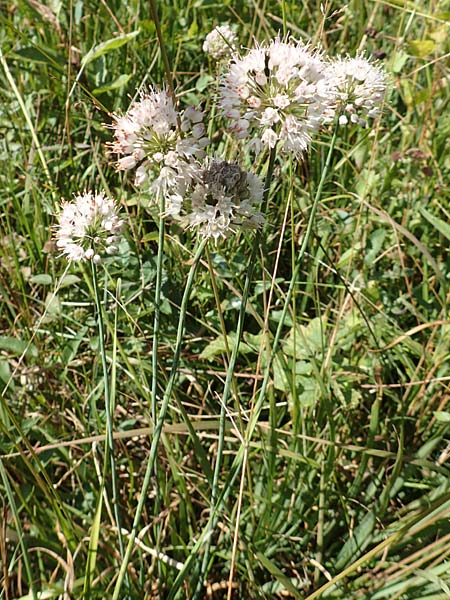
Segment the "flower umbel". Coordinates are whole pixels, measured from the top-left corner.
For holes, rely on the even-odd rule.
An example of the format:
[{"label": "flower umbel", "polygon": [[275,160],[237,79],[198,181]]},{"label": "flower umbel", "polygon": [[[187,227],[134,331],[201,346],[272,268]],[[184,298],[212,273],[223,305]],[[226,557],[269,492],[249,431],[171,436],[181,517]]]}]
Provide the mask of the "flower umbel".
[{"label": "flower umbel", "polygon": [[235,48],[235,43],[237,39],[236,35],[228,25],[224,25],[222,26],[218,26],[207,35],[203,44],[203,51],[216,60],[218,60],[231,53]]},{"label": "flower umbel", "polygon": [[96,263],[100,263],[102,255],[111,255],[116,253],[118,249],[117,243],[119,242],[125,221],[118,216],[118,207],[115,201],[107,197],[104,192],[97,192],[87,191],[76,196],[73,202],[64,201],[61,205],[61,212],[59,218],[59,224],[55,228],[56,245],[70,261],[76,261],[91,260]]},{"label": "flower umbel", "polygon": [[213,237],[216,242],[220,236],[224,238],[238,227],[257,228],[264,223],[264,217],[259,210],[263,196],[263,183],[257,176],[243,170],[235,163],[217,160],[213,160],[199,173],[199,180],[193,184],[191,192],[184,200],[184,207],[191,205],[183,220],[192,228],[198,227],[201,234],[205,237]]},{"label": "flower umbel", "polygon": [[367,118],[379,116],[386,89],[386,76],[381,67],[362,56],[353,58],[337,58],[330,63],[328,70],[330,78],[334,79],[337,90],[338,106],[336,111],[340,113],[339,124],[344,125],[350,122],[365,126]]},{"label": "flower umbel", "polygon": [[193,107],[189,107],[179,115],[176,109],[172,98],[165,90],[159,91],[150,90],[149,92],[142,92],[139,101],[133,102],[125,115],[112,115],[115,123],[110,126],[114,131],[115,140],[110,145],[111,152],[124,156],[115,163],[118,170],[129,170],[136,167],[135,185],[141,185],[150,181],[150,191],[166,193],[175,185],[189,184],[192,177],[192,162],[205,156],[204,148],[209,142],[205,135],[205,127],[203,123],[203,113]]},{"label": "flower umbel", "polygon": [[267,45],[263,45],[251,50],[242,58],[234,58],[221,86],[221,104],[224,115],[232,121],[231,129],[237,137],[243,139],[248,137],[253,133],[254,137],[249,145],[259,151],[263,145],[272,148],[278,143],[281,150],[300,156],[306,150],[312,135],[324,121],[329,120],[334,114],[333,106],[335,97],[334,82],[326,75],[326,66],[318,54],[300,42],[290,39],[286,42],[276,38]]}]

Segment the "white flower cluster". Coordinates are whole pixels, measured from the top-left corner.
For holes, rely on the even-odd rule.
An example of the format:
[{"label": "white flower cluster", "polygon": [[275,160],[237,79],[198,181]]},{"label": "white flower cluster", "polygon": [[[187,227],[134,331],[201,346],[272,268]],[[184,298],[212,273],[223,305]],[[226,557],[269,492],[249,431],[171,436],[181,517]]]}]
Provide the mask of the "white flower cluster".
[{"label": "white flower cluster", "polygon": [[152,90],[141,94],[140,100],[133,103],[125,115],[112,115],[115,123],[110,126],[113,130],[115,139],[110,145],[111,152],[124,156],[115,163],[118,170],[128,170],[136,167],[135,184],[140,186],[150,180],[150,191],[157,195],[161,193],[165,194],[173,187],[189,182],[192,177],[192,165],[195,160],[203,158],[209,141],[205,135],[205,127],[203,123],[203,113],[193,107],[189,107],[180,115],[175,108],[172,98],[165,90],[159,91]]},{"label": "white flower cluster", "polygon": [[200,162],[205,154],[204,148],[210,142],[205,136],[202,112],[190,106],[179,115],[166,91],[152,92],[142,95],[139,101],[132,104],[125,116],[113,115],[115,122],[111,127],[114,132],[115,140],[110,146],[112,151],[122,156],[115,165],[118,170],[136,169],[135,183],[139,185],[148,184],[150,191],[163,194],[165,199],[165,216],[170,216],[188,227],[197,227],[203,236],[217,240],[240,225],[250,228],[258,227],[264,220],[258,209],[262,201],[263,187],[258,177],[243,171],[235,164],[222,161]]},{"label": "white flower cluster", "polygon": [[267,44],[250,50],[245,57],[232,59],[229,71],[224,77],[220,91],[221,95],[220,102],[224,115],[232,121],[232,130],[238,138],[246,138],[253,134],[251,145],[258,151],[264,146],[272,148],[277,144],[280,150],[292,152],[298,157],[305,151],[311,139],[311,134],[317,130],[323,122],[332,118],[335,95],[334,81],[326,76],[324,64],[319,55],[300,42],[286,42],[276,39]]},{"label": "white flower cluster", "polygon": [[[386,89],[386,77],[380,66],[360,55],[355,58],[324,59],[319,52],[292,38],[277,38],[251,49],[242,57],[235,52],[236,35],[228,25],[215,28],[206,38],[202,49],[217,60],[231,54],[229,66],[221,81],[219,102],[223,113],[231,122],[229,130],[237,139],[246,139],[250,148],[259,153],[264,147],[290,153],[299,159],[306,150],[314,134],[338,115],[340,125],[351,123],[366,125],[368,118],[379,116]],[[263,195],[263,184],[257,176],[242,170],[236,163],[219,160],[204,160],[209,140],[206,135],[203,111],[191,106],[179,112],[171,95],[165,90],[150,90],[141,92],[139,99],[133,102],[125,114],[112,114],[114,141],[109,144],[110,151],[118,155],[116,170],[135,170],[135,184],[146,188],[156,199],[162,196],[165,202],[165,216],[170,216],[190,228],[197,228],[203,236],[217,241],[238,227],[257,228],[264,222],[264,216],[260,211]],[[86,192],[76,196],[74,202],[64,202],[55,236],[57,245],[68,259],[74,261],[91,260],[99,263],[102,254],[115,254],[124,222],[117,214],[117,204],[103,193]]]},{"label": "white flower cluster", "polygon": [[235,43],[237,40],[237,36],[227,24],[222,26],[218,26],[207,35],[203,44],[203,51],[211,56],[213,59],[218,60],[226,56],[235,50]]},{"label": "white flower cluster", "polygon": [[91,260],[95,263],[100,263],[102,255],[111,255],[116,253],[124,224],[124,220],[118,217],[118,207],[115,201],[107,197],[104,192],[95,192],[87,191],[82,194],[76,195],[73,202],[64,201],[61,206],[59,222],[55,229],[56,245],[70,261],[77,261]]},{"label": "white flower cluster", "polygon": [[200,172],[198,178],[185,198],[179,198],[179,202],[183,207],[183,214],[181,220],[191,228],[197,228],[204,237],[212,237],[216,241],[221,237],[225,238],[231,232],[240,227],[251,229],[257,228],[264,223],[264,216],[259,210],[263,197],[263,183],[256,175],[244,171],[235,163],[218,160],[212,160],[206,164]]},{"label": "white flower cluster", "polygon": [[[249,147],[258,152],[264,147],[274,148],[277,144],[278,151],[291,152],[298,158],[306,151],[313,135],[322,124],[330,122],[339,111],[341,102],[346,102],[347,112],[351,107],[356,115],[362,108],[368,116],[373,116],[383,97],[385,85],[383,72],[362,57],[337,61],[330,66],[319,53],[291,38],[283,41],[278,38],[249,51],[243,58],[235,56],[231,61],[228,72],[224,75],[220,91],[220,104],[224,115],[231,120],[231,131],[240,139],[250,138]],[[348,82],[351,78],[354,83],[350,90]]]},{"label": "white flower cluster", "polygon": [[386,89],[386,77],[381,67],[362,56],[358,56],[354,58],[338,58],[331,61],[328,70],[329,77],[335,81],[336,91],[338,100],[339,124],[344,125],[350,122],[364,126],[368,123],[365,119],[377,117],[380,113]]}]

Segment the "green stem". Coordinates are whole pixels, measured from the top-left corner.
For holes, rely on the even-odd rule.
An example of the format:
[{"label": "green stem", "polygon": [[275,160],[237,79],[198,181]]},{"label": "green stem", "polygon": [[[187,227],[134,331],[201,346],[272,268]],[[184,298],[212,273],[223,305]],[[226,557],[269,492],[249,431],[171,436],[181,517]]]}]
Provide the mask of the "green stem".
[{"label": "green stem", "polygon": [[[171,70],[169,61],[161,29],[156,5],[155,0],[149,0],[150,8],[151,15],[155,25],[156,31],[165,73],[170,94],[172,97],[175,106],[176,103],[176,97],[174,89],[173,79],[173,75]],[[180,125],[179,120],[179,116],[177,116],[178,121],[178,125]]]},{"label": "green stem", "polygon": [[[226,420],[226,409],[234,376],[234,372],[240,343],[242,337],[245,315],[253,276],[253,272],[262,236],[261,230],[256,234],[248,266],[237,324],[236,336],[228,366],[222,401],[219,425],[217,454],[211,496],[211,507],[215,507],[218,500],[219,480],[223,454]],[[216,525],[220,511],[220,507],[212,509],[207,530],[207,539],[199,578],[194,598],[198,598],[201,591],[209,560],[212,538],[212,533]],[[268,208],[270,186],[275,162],[276,148],[273,148],[270,153],[268,167],[266,175],[263,202],[266,213]]]},{"label": "green stem", "polygon": [[36,588],[32,567],[29,556],[25,535],[21,527],[21,523],[19,518],[19,514],[12,489],[9,482],[8,476],[4,467],[2,460],[0,458],[0,475],[5,489],[5,493],[9,506],[15,526],[19,544],[22,551],[22,558],[25,568],[26,575],[28,580],[30,591],[27,597],[33,600],[38,600],[38,594]]},{"label": "green stem", "polygon": [[114,590],[112,600],[119,600],[122,585],[134,545],[149,486],[154,469],[159,443],[173,387],[178,370],[186,314],[189,299],[197,267],[206,244],[208,240],[204,239],[198,248],[192,262],[185,288],[181,304],[176,343],[172,367],[155,427],[144,478],[130,536]]},{"label": "green stem", "polygon": [[[297,256],[296,264],[294,269],[281,316],[274,339],[271,356],[268,361],[258,399],[254,408],[253,415],[248,426],[246,434],[246,440],[243,446],[239,450],[233,462],[225,489],[230,486],[230,482],[235,479],[244,461],[249,443],[257,425],[259,416],[264,400],[271,373],[271,364],[279,345],[284,324],[300,269],[302,259],[306,251],[307,246],[312,233],[313,224],[317,210],[322,194],[323,188],[329,172],[332,158],[337,137],[337,128],[336,126],[330,145],[327,157],[324,165],[319,183],[314,199],[309,220],[303,241]],[[218,499],[216,508],[214,512],[214,518],[220,514],[221,508],[228,494],[224,493]],[[267,175],[270,176],[270,169]]]},{"label": "green stem", "polygon": [[[158,241],[156,284],[154,306],[154,324],[152,354],[152,374],[151,397],[151,415],[153,428],[155,426],[157,415],[157,407],[158,403],[157,392],[158,370],[158,355],[161,311],[160,310],[161,298],[165,232],[165,222],[163,217],[165,209],[165,198],[163,194],[160,194],[159,206]],[[160,508],[160,500],[158,474],[158,466],[155,462],[154,472],[155,502],[154,514],[158,515]],[[155,530],[154,530],[157,549],[159,549],[159,543],[161,527],[159,519],[155,519]],[[160,564],[158,561],[158,573],[160,576]]]},{"label": "green stem", "polygon": [[152,355],[152,375],[151,398],[151,413],[153,424],[156,422],[157,408],[157,385],[158,363],[158,350],[159,342],[160,320],[161,313],[160,308],[162,281],[163,259],[164,255],[165,225],[163,216],[165,208],[164,196],[161,193],[159,209],[160,213],[158,226],[159,230],[158,241],[157,266],[155,294],[154,307],[154,325]]},{"label": "green stem", "polygon": [[123,559],[124,553],[124,547],[121,529],[121,524],[119,506],[118,488],[117,483],[113,435],[113,417],[114,407],[111,400],[110,388],[105,346],[105,332],[103,316],[103,309],[100,297],[96,265],[92,262],[92,277],[97,313],[99,337],[99,345],[103,371],[104,391],[106,422],[105,466],[109,460],[111,472],[112,494],[115,523],[117,529],[121,559]]},{"label": "green stem", "polygon": [[270,377],[272,360],[278,349],[284,324],[300,269],[312,232],[314,222],[319,203],[321,199],[324,185],[327,179],[337,138],[338,129],[338,125],[336,125],[330,144],[328,152],[314,199],[305,234],[303,237],[301,246],[297,255],[296,262],[277,329],[275,335],[273,345],[271,358],[267,362],[264,378],[254,412],[254,416],[249,425],[246,439],[250,440],[257,423],[259,413],[263,403]]}]

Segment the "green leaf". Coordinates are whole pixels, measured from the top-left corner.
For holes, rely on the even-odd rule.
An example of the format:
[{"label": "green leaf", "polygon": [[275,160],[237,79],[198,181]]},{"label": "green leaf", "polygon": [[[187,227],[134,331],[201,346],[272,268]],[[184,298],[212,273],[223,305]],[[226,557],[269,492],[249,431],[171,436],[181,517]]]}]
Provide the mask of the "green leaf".
[{"label": "green leaf", "polygon": [[200,92],[202,92],[215,81],[213,77],[208,74],[204,74],[199,77],[199,78],[196,83],[196,90]]},{"label": "green leaf", "polygon": [[88,560],[86,564],[86,568],[84,582],[84,591],[83,598],[89,598],[91,593],[94,576],[96,572],[99,536],[101,527],[101,518],[103,503],[103,485],[99,492],[97,507],[93,522],[89,541],[88,556]]},{"label": "green leaf", "polygon": [[52,293],[48,293],[45,302],[46,309],[45,311],[45,315],[43,319],[43,323],[48,323],[54,320],[59,318],[62,313],[62,309],[60,300],[59,300],[58,296]]},{"label": "green leaf", "polygon": [[80,277],[76,275],[68,273],[64,277],[61,282],[60,287],[60,288],[64,287],[71,286],[80,281]]},{"label": "green leaf", "polygon": [[371,249],[366,253],[365,260],[364,258],[366,264],[372,264],[376,260],[383,245],[386,235],[386,229],[377,229],[370,234],[369,240],[371,244]]},{"label": "green leaf", "polygon": [[128,83],[132,76],[131,74],[122,74],[113,81],[100,87],[94,89],[92,92],[94,95],[98,95],[123,87]]},{"label": "green leaf", "polygon": [[324,341],[323,339],[326,326],[326,317],[316,317],[309,322],[307,326],[302,325],[291,329],[290,333],[284,345],[284,352],[290,356],[294,356],[299,359],[308,357],[322,352]]},{"label": "green leaf", "polygon": [[319,383],[315,380],[313,376],[308,377],[300,376],[296,378],[296,383],[300,385],[303,391],[297,394],[297,398],[302,405],[306,407],[314,406],[320,400],[321,396],[321,388]]},{"label": "green leaf", "polygon": [[450,241],[450,225],[437,217],[428,212],[426,209],[421,207],[419,210],[424,217],[445,237]]},{"label": "green leaf", "polygon": [[445,411],[436,411],[433,413],[437,421],[445,423],[449,423],[450,421],[450,413]]},{"label": "green leaf", "polygon": [[133,32],[112,38],[93,47],[83,59],[82,62],[82,67],[86,66],[89,63],[103,55],[113,50],[115,50],[126,44],[137,36],[141,32],[138,30]]},{"label": "green leaf", "polygon": [[392,64],[392,69],[393,73],[399,73],[403,70],[404,66],[408,59],[409,58],[408,54],[402,51],[400,51],[395,54]]},{"label": "green leaf", "polygon": [[48,49],[41,49],[37,47],[31,46],[17,50],[14,54],[21,59],[33,62],[45,63],[52,67],[65,65],[65,59],[61,56],[57,54],[53,51]]},{"label": "green leaf", "polygon": [[[217,355],[224,354],[226,351],[226,347],[224,338],[221,334],[218,337],[207,345],[200,354],[199,358],[209,360],[213,358]],[[239,353],[244,354],[248,353],[253,352],[249,345],[242,341],[241,340],[239,347]],[[236,338],[236,336],[234,333],[230,333],[227,337],[229,351],[231,352],[233,350]]]},{"label": "green leaf", "polygon": [[410,54],[414,56],[419,58],[423,58],[433,53],[436,45],[433,40],[412,40],[407,43],[407,47]]},{"label": "green leaf", "polygon": [[282,584],[286,591],[287,591],[295,598],[299,600],[303,598],[291,581],[272,561],[259,552],[255,555],[262,565],[272,576],[276,578],[279,583]]},{"label": "green leaf", "polygon": [[287,373],[282,360],[278,352],[274,357],[272,362],[273,376],[274,385],[275,389],[279,390],[283,392],[291,392],[290,378],[288,373]]},{"label": "green leaf", "polygon": [[376,522],[376,518],[374,512],[372,511],[366,514],[354,530],[352,536],[348,538],[338,555],[335,565],[336,570],[341,570],[352,561],[362,554],[363,551],[371,541]]},{"label": "green leaf", "polygon": [[21,340],[11,336],[0,336],[0,350],[3,350],[14,355],[19,356],[24,352],[34,357],[38,356],[37,347],[25,340]]},{"label": "green leaf", "polygon": [[0,360],[0,380],[6,385],[9,380],[11,375],[11,371],[9,363],[7,360]]},{"label": "green leaf", "polygon": [[53,280],[50,274],[38,274],[31,277],[30,282],[39,285],[49,285],[51,284]]},{"label": "green leaf", "polygon": [[141,239],[141,243],[152,242],[158,241],[159,237],[159,232],[157,231],[152,231],[152,232],[145,234]]}]

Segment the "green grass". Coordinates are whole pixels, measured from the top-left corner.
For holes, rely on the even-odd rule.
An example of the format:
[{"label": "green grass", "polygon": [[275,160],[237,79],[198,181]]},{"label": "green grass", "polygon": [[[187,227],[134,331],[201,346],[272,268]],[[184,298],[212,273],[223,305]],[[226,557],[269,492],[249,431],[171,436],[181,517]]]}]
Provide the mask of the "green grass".
[{"label": "green grass", "polygon": [[[234,160],[264,176],[269,168],[267,154],[254,165],[218,113],[214,91],[217,69],[201,50],[204,37],[216,24],[231,23],[245,47],[287,31],[334,54],[362,51],[380,56],[391,82],[383,116],[373,129],[339,131],[328,171],[323,170],[331,144],[331,134],[321,134],[301,163],[276,155],[268,195],[267,224],[260,238],[242,231],[202,253],[195,271],[196,235],[167,222],[161,238],[157,208],[132,183],[132,176],[115,173],[105,146],[111,139],[110,112],[125,111],[141,85],[163,86],[167,81],[150,4],[139,0],[40,4],[20,0],[0,10],[0,188],[0,564],[0,599],[282,598],[364,600],[436,600],[450,597],[450,470],[449,241],[449,43],[450,3],[444,0],[325,3],[326,19],[318,2],[157,2],[158,17],[177,94],[183,104],[200,103],[212,115],[208,124],[216,155]],[[119,200],[128,225],[120,254],[98,269],[98,286],[105,330],[105,353],[99,338],[95,290],[90,269],[66,265],[51,239],[60,200],[85,189],[104,189]],[[190,272],[193,288],[184,295],[185,318],[180,322],[180,309]],[[155,355],[155,299],[159,296],[159,322]],[[129,541],[134,522],[139,539]],[[123,559],[128,544],[131,553],[128,565]],[[161,436],[154,435],[158,414]]]}]

